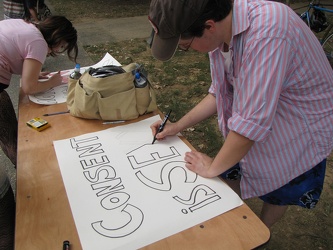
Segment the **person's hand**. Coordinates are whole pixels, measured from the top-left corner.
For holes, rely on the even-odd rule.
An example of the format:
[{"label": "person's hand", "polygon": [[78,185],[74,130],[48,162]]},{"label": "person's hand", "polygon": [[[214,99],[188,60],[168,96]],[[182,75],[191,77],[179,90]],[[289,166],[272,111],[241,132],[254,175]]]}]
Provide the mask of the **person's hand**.
[{"label": "person's hand", "polygon": [[[157,140],[162,140],[167,136],[172,135],[176,135],[179,131],[176,123],[167,122],[164,127],[163,131],[157,134],[156,137]],[[162,122],[162,120],[159,120],[151,125],[150,127],[152,131],[153,136],[155,136],[156,133]]]},{"label": "person's hand", "polygon": [[59,70],[56,74],[52,75],[49,79],[49,81],[51,81],[53,86],[58,86],[62,84],[62,81],[63,79],[60,73],[60,72]]},{"label": "person's hand", "polygon": [[39,79],[48,79],[49,78],[48,75],[50,72],[40,72],[39,77]]},{"label": "person's hand", "polygon": [[194,172],[203,177],[209,177],[207,178],[216,177],[209,173],[209,172],[213,159],[207,155],[196,151],[193,151],[185,153],[185,157],[184,159],[186,162],[185,166],[190,170]]}]

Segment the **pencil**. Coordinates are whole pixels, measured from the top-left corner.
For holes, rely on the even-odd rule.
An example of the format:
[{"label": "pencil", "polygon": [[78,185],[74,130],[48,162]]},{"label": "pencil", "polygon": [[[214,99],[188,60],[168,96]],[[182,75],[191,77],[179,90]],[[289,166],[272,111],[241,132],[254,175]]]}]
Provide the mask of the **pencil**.
[{"label": "pencil", "polygon": [[69,110],[65,111],[64,111],[52,113],[45,114],[42,116],[51,116],[61,114],[69,113]]}]

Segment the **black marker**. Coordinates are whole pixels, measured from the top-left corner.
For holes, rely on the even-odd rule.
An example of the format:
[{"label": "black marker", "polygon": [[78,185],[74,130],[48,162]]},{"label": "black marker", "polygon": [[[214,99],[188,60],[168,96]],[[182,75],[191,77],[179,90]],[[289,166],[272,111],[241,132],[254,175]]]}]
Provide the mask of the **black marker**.
[{"label": "black marker", "polygon": [[161,132],[162,132],[167,121],[171,113],[171,109],[164,118],[163,122],[161,123],[156,133],[155,134],[155,135],[152,143],[153,145],[156,140],[156,135]]},{"label": "black marker", "polygon": [[66,239],[63,243],[63,250],[70,250],[70,242],[67,240]]}]

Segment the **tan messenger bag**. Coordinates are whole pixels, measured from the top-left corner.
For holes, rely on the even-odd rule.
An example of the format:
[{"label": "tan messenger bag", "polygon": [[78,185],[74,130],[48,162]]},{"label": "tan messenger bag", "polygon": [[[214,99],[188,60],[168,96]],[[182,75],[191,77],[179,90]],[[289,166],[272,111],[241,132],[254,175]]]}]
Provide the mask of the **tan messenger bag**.
[{"label": "tan messenger bag", "polygon": [[[68,87],[67,103],[70,114],[76,117],[90,119],[113,120],[127,120],[134,119],[142,115],[153,111],[157,109],[155,92],[152,88],[147,76],[143,74],[138,64],[133,63],[123,67],[110,65],[95,69],[91,68],[86,72],[77,80],[69,78]],[[135,73],[139,73],[146,80],[146,84],[142,87],[136,87],[134,83],[135,81]]]}]

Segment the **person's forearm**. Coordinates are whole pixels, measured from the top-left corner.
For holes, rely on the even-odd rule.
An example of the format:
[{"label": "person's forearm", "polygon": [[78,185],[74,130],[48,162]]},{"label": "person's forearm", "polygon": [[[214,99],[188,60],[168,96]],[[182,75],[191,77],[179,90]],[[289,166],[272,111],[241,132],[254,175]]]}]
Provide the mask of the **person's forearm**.
[{"label": "person's forearm", "polygon": [[214,114],[215,114],[217,110],[216,107],[216,101],[215,97],[211,94],[209,94],[198,104],[189,112],[178,121],[177,124],[179,131],[181,131],[198,123],[208,118]]},{"label": "person's forearm", "polygon": [[40,71],[40,70],[42,66],[41,62],[38,61],[34,59],[29,59],[29,58],[24,60],[22,73],[21,86],[24,93],[29,95],[30,94],[35,94],[40,92],[44,92],[55,86],[57,86],[62,83],[61,82],[61,76],[56,74],[52,77],[47,80],[41,81],[39,81]]},{"label": "person's forearm", "polygon": [[246,155],[255,142],[233,131],[230,131],[222,147],[214,159],[208,171],[209,172],[209,176],[214,177],[219,175],[235,165]]},{"label": "person's forearm", "polygon": [[44,92],[54,87],[54,83],[53,83],[50,78],[49,80],[44,81],[40,82],[38,80],[36,83],[32,84],[22,84],[22,89],[25,94],[29,95],[36,94],[42,92]]}]

